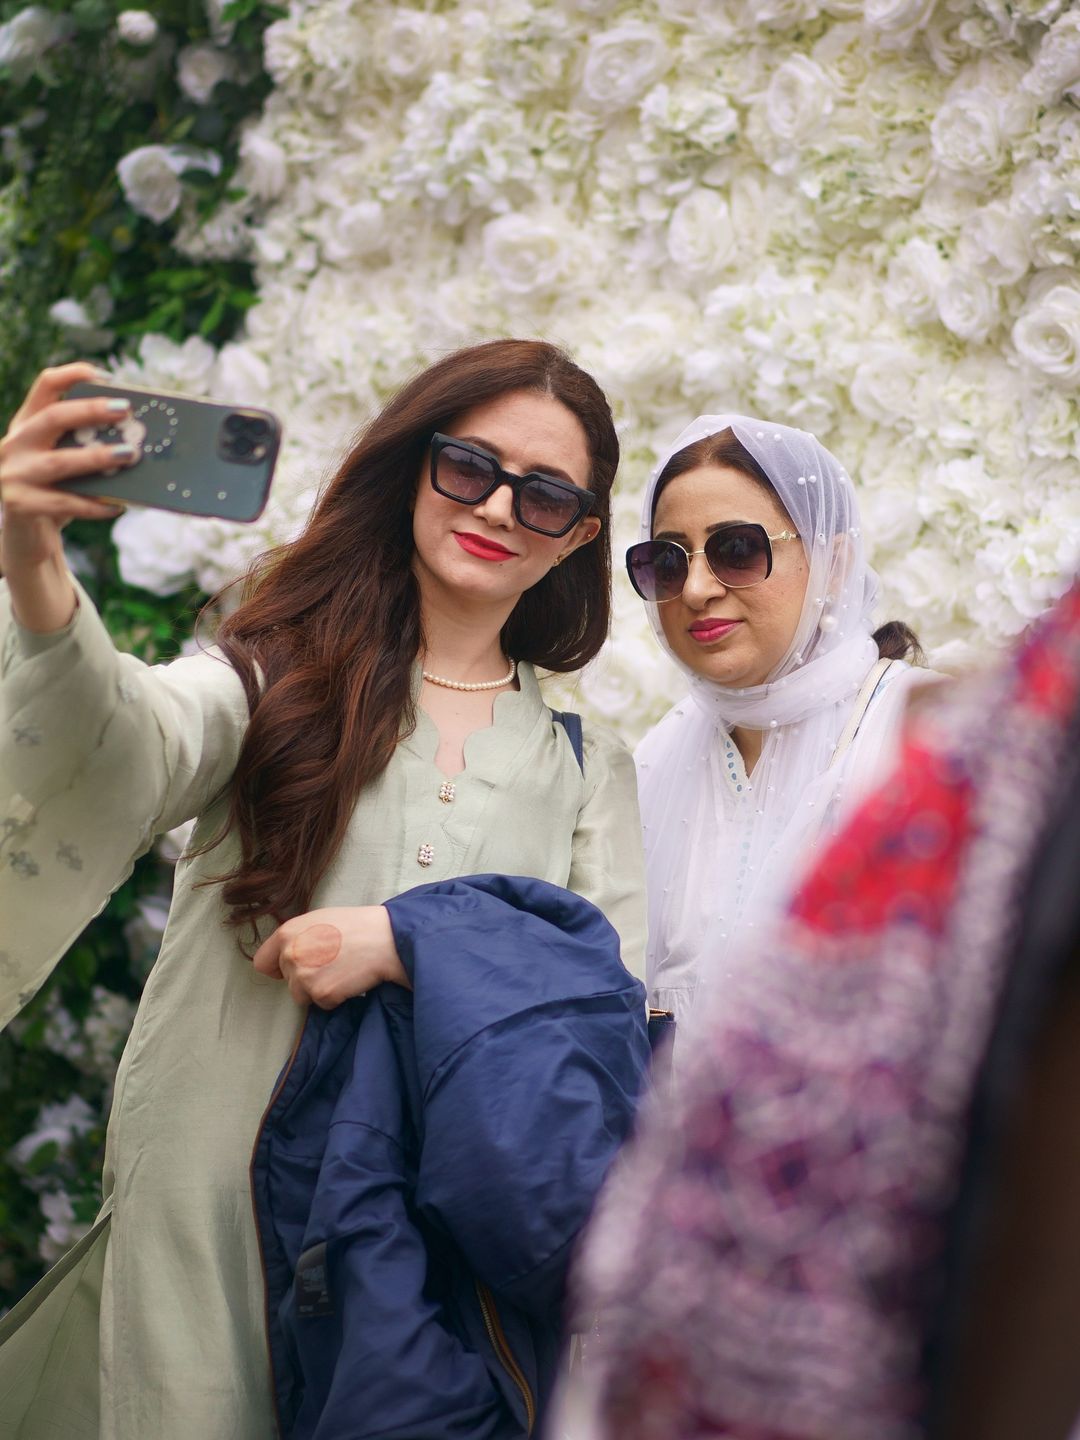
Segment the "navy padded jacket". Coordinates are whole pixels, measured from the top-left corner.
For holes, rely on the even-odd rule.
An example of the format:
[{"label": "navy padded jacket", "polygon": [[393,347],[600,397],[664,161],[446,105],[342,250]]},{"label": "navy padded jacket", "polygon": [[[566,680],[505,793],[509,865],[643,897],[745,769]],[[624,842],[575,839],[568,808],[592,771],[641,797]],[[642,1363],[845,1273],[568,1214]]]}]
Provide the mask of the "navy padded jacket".
[{"label": "navy padded jacket", "polygon": [[617,934],[596,907],[567,890],[530,878],[481,875],[421,886],[387,903],[396,942],[414,991],[387,984],[330,1012],[311,1010],[260,1127],[252,1163],[253,1197],[266,1274],[271,1363],[281,1434],[297,1440],[516,1440],[534,1431],[555,1377],[562,1336],[562,1306],[569,1255],[620,1144],[628,1137],[648,1064],[644,987],[621,966]]}]

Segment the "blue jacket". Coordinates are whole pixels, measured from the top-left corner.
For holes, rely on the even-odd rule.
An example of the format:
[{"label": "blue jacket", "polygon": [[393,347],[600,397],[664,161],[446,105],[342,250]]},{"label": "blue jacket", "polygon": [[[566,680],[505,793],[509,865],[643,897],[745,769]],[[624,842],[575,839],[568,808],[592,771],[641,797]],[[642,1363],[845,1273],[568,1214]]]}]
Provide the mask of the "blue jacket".
[{"label": "blue jacket", "polygon": [[398,950],[414,990],[387,984],[330,1012],[311,1011],[260,1128],[252,1163],[253,1196],[266,1273],[271,1361],[282,1435],[298,1440],[517,1440],[532,1432],[554,1378],[561,1338],[561,1306],[569,1254],[616,1152],[629,1133],[648,1061],[643,987],[621,966],[617,933],[593,905],[566,890],[532,879],[484,874],[419,887],[387,903]]}]

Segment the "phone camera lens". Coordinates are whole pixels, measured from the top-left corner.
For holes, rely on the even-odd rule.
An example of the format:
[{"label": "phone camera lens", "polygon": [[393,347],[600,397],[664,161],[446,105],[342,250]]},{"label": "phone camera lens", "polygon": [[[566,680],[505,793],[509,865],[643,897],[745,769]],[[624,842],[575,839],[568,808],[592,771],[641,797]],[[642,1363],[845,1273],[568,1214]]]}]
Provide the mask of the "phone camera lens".
[{"label": "phone camera lens", "polygon": [[270,450],[270,442],[273,435],[273,424],[261,415],[236,410],[224,418],[219,436],[219,453],[225,459],[233,463],[244,464],[255,464],[264,458]]}]

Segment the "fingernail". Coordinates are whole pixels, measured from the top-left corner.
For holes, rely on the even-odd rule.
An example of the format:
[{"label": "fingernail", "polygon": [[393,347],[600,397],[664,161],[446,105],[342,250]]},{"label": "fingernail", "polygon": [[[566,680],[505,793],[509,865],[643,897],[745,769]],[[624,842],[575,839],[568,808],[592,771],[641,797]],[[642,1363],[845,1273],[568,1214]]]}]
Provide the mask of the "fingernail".
[{"label": "fingernail", "polygon": [[111,453],[116,460],[126,460],[134,458],[136,454],[136,449],[132,444],[115,444],[110,447]]},{"label": "fingernail", "polygon": [[113,398],[106,401],[105,408],[109,413],[119,413],[128,411],[131,407],[131,401],[125,398]]}]

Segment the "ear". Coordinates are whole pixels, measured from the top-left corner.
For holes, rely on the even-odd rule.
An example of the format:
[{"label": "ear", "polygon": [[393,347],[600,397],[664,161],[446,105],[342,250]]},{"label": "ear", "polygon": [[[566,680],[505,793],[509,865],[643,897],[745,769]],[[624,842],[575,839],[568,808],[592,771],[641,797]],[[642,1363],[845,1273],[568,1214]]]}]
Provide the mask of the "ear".
[{"label": "ear", "polygon": [[602,527],[602,522],[596,517],[587,517],[578,523],[574,530],[564,539],[564,546],[554,564],[560,563],[576,550],[595,539]]}]

